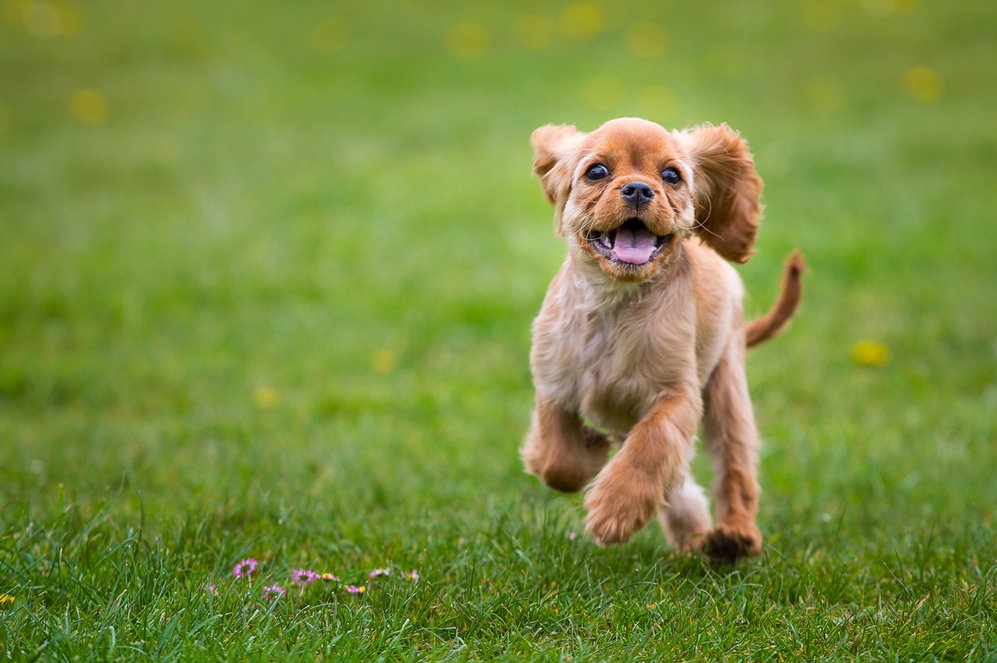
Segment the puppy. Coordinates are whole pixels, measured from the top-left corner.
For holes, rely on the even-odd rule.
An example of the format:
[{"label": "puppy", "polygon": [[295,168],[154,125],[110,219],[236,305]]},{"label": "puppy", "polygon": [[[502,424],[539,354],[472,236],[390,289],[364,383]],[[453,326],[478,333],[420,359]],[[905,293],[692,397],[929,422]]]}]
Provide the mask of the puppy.
[{"label": "puppy", "polygon": [[[781,294],[771,312],[746,324],[742,312],[743,287],[737,272],[725,260],[742,263],[750,258],[759,223],[762,184],[745,141],[725,124],[675,132],[639,118],[614,119],[588,134],[566,125],[546,125],[533,132],[534,169],[553,208],[556,230],[568,243],[567,257],[550,286],[533,328],[531,366],[536,395],[531,427],[521,451],[526,469],[557,490],[572,492],[588,486],[586,530],[598,544],[624,543],[657,513],[669,541],[679,550],[701,549],[711,558],[727,562],[761,552],[762,535],[756,523],[759,493],[756,476],[758,437],[743,364],[746,348],[781,332],[795,313],[801,297],[802,257],[795,253],[786,263]],[[712,526],[707,499],[688,471],[697,429],[702,419],[705,445],[715,463],[716,526]],[[610,447],[617,441],[622,448],[609,460]]]}]

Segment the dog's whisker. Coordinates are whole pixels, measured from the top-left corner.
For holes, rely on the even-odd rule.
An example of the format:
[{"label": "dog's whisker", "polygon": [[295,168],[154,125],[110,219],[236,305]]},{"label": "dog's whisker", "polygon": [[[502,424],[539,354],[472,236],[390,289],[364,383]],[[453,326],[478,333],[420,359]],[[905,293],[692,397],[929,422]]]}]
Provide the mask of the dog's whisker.
[{"label": "dog's whisker", "polygon": [[705,216],[702,220],[696,219],[695,230],[707,233],[720,240],[720,235],[712,231],[706,224],[710,217],[713,209],[712,200],[708,191],[705,195],[708,208]]},{"label": "dog's whisker", "polygon": [[699,231],[705,232],[719,239],[721,236],[713,231],[707,226],[702,222],[697,222],[696,226],[696,230]]}]

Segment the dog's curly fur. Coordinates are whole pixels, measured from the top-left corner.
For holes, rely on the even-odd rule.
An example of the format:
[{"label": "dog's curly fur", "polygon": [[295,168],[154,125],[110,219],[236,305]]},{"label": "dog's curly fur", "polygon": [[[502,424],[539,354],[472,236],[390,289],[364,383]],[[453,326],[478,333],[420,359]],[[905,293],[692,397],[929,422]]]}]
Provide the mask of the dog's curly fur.
[{"label": "dog's curly fur", "polygon": [[[527,470],[560,491],[579,491],[588,485],[586,531],[600,544],[625,542],[657,513],[671,544],[682,550],[700,549],[713,559],[728,561],[759,553],[763,537],[756,523],[759,489],[756,474],[758,438],[743,365],[746,347],[781,332],[797,309],[801,294],[802,259],[797,253],[787,262],[780,299],[769,314],[749,324],[742,317],[743,286],[736,271],[725,261],[745,262],[752,254],[761,211],[762,184],[745,141],[725,124],[675,132],[641,119],[625,118],[610,121],[588,135],[565,125],[547,125],[533,132],[534,169],[555,209],[555,229],[568,242],[568,256],[550,286],[534,326],[531,359],[536,395],[532,424],[521,452]],[[716,526],[712,526],[707,499],[688,471],[699,421],[703,423],[705,445],[715,461]],[[610,459],[612,443],[621,442],[620,451]]]}]

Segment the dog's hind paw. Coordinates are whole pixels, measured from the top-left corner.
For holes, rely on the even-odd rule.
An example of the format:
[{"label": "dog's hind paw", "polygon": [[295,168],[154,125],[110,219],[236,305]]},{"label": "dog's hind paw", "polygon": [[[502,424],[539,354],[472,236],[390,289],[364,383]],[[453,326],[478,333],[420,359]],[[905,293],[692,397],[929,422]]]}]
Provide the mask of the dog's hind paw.
[{"label": "dog's hind paw", "polygon": [[758,555],[761,551],[762,537],[761,532],[753,522],[736,525],[722,522],[704,536],[700,544],[700,549],[708,558],[711,562],[723,564],[732,564],[745,557]]}]

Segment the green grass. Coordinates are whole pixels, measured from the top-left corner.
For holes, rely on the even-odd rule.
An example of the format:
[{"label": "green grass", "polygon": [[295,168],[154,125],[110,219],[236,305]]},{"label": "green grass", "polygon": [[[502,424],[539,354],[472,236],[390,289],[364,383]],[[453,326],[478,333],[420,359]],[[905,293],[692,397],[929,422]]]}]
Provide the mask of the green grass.
[{"label": "green grass", "polygon": [[[604,25],[587,41],[559,28],[565,5],[362,2],[333,9],[320,3],[115,2],[67,4],[6,2],[0,13],[0,485],[0,592],[15,598],[0,610],[0,652],[15,659],[454,659],[635,660],[994,659],[997,655],[996,481],[997,342],[995,206],[997,6],[987,2],[733,3],[721,9],[664,1],[603,8]],[[529,324],[564,251],[530,167],[529,132],[544,122],[571,122],[587,130],[618,115],[641,115],[675,127],[726,120],[748,138],[768,188],[759,255],[741,270],[756,314],[772,301],[783,256],[799,245],[811,264],[803,313],[789,333],[750,355],[749,374],[762,436],[764,556],[728,570],[674,554],[653,525],[623,548],[598,549],[582,536],[580,499],[553,493],[522,472],[516,452],[530,411]],[[317,583],[271,604],[258,598],[264,583],[289,585],[293,567],[330,571],[357,585],[379,565],[394,569],[360,597]],[[668,44],[650,60],[628,51],[627,34],[637,20],[662,26]],[[547,17],[554,28],[542,51],[527,50],[517,39],[519,20],[530,13]],[[107,104],[105,121],[90,125],[74,117],[70,99],[78,89],[96,89]],[[850,353],[860,338],[885,343],[892,357],[885,367],[859,366]],[[228,575],[235,560],[259,557],[258,576],[249,582]],[[935,100],[931,79],[909,92],[904,76],[922,65],[942,84]],[[455,57],[446,46],[462,34],[474,58]],[[418,568],[418,584],[397,576]]]}]

